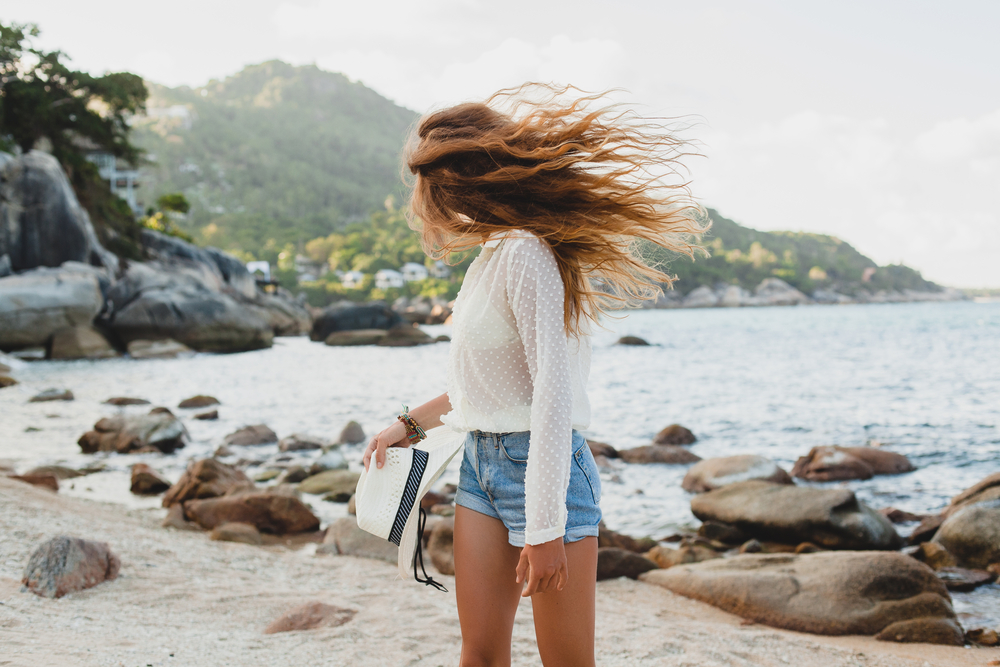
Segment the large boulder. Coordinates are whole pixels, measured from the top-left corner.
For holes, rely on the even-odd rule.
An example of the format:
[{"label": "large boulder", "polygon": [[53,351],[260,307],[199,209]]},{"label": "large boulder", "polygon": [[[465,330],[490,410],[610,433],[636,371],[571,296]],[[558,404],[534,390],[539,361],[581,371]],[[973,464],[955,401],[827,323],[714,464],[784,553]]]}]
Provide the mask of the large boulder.
[{"label": "large boulder", "polygon": [[325,471],[307,478],[298,485],[298,490],[303,493],[316,494],[331,494],[345,497],[345,502],[355,492],[360,475],[359,473],[343,469],[334,469]]},{"label": "large boulder", "polygon": [[869,479],[875,475],[899,474],[916,470],[907,458],[900,454],[873,447],[855,447],[821,446],[812,448],[807,455],[798,459],[792,470],[792,476],[813,481],[830,481],[854,479]]},{"label": "large boulder", "polygon": [[120,356],[119,352],[115,350],[105,337],[90,324],[81,324],[73,327],[62,328],[54,332],[49,343],[47,356],[51,359],[95,359],[108,358]]},{"label": "large boulder", "polygon": [[182,422],[165,408],[153,408],[147,415],[120,415],[101,419],[94,424],[94,429],[82,435],[78,441],[83,453],[94,453],[100,451],[110,451],[120,453],[128,453],[140,451],[159,451],[165,453],[170,453],[185,446],[188,434]]},{"label": "large boulder", "polygon": [[882,515],[857,500],[853,492],[847,489],[823,489],[793,486],[757,481],[747,481],[733,484],[696,496],[691,501],[692,512],[703,521],[714,521],[734,525],[748,535],[763,541],[772,541],[793,545],[808,542],[828,549],[857,550],[899,549],[903,542],[890,521]]},{"label": "large boulder", "polygon": [[760,480],[780,484],[794,484],[788,473],[771,460],[762,456],[749,454],[709,459],[698,462],[689,469],[682,482],[682,489],[695,493],[707,492],[733,483],[751,480]]},{"label": "large boulder", "polygon": [[959,566],[970,568],[984,569],[991,564],[1000,563],[1000,498],[963,506],[951,513],[938,530],[932,541],[941,545],[956,559]]},{"label": "large boulder", "polygon": [[345,517],[336,520],[330,524],[325,535],[323,544],[317,549],[317,553],[347,555],[382,560],[396,565],[398,558],[398,548],[395,544],[370,533],[358,527],[356,517]]},{"label": "large boulder", "polygon": [[763,554],[745,555],[652,571],[640,577],[644,581],[662,586],[676,593],[708,603],[755,622],[796,631],[828,635],[862,634],[895,641],[919,641],[956,645],[964,644],[964,635],[957,622],[946,587],[930,568],[907,556],[894,552],[822,552],[810,554]]},{"label": "large boulder", "polygon": [[625,450],[619,450],[619,458],[626,463],[651,463],[684,464],[697,462],[702,459],[685,448],[679,446],[654,444]]},{"label": "large boulder", "polygon": [[964,506],[992,500],[1000,500],[1000,471],[988,476],[976,484],[953,497],[949,505],[944,511],[944,515],[947,516]]},{"label": "large boulder", "polygon": [[106,543],[63,536],[58,536],[40,545],[31,556],[21,582],[32,592],[42,597],[59,598],[69,593],[85,589],[116,578],[120,569],[120,561]]},{"label": "large boulder", "polygon": [[124,273],[112,286],[108,293],[109,309],[102,322],[126,344],[136,339],[151,340],[170,338],[198,351],[225,352],[249,350],[270,347],[274,334],[269,322],[222,290],[225,282],[206,265],[177,259],[168,262],[159,260],[143,263],[129,263]]},{"label": "large boulder", "polygon": [[807,304],[811,301],[808,296],[777,277],[770,277],[765,279],[754,289],[754,305],[767,306],[780,306]]},{"label": "large boulder", "polygon": [[7,255],[11,271],[20,272],[39,267],[58,267],[68,260],[101,267],[114,271],[117,267],[117,258],[100,244],[88,215],[78,201],[58,160],[51,155],[40,151],[33,150],[16,157],[3,154],[6,159],[0,160],[0,257]]},{"label": "large boulder", "polygon": [[199,500],[190,500],[183,502],[185,519],[195,522],[203,528],[211,530],[223,524],[236,522],[250,524],[260,532],[281,535],[304,532],[311,532],[319,529],[320,521],[305,504],[295,497],[264,492],[252,492]]},{"label": "large boulder", "polygon": [[365,329],[377,329],[388,330],[403,323],[402,317],[383,302],[375,302],[359,304],[348,302],[340,302],[325,309],[313,322],[310,338],[315,341],[326,341],[332,332]]},{"label": "large boulder", "polygon": [[157,495],[166,491],[170,488],[171,484],[152,468],[148,465],[143,463],[138,463],[133,466],[131,472],[131,482],[130,489],[131,493],[138,495]]},{"label": "large boulder", "polygon": [[264,424],[257,424],[243,427],[234,432],[227,435],[224,439],[225,444],[229,445],[254,446],[272,444],[278,442],[278,437],[274,431]]},{"label": "large boulder", "polygon": [[80,263],[68,262],[59,268],[39,268],[16,275],[0,278],[0,349],[8,350],[48,345],[53,334],[60,330],[90,324],[104,307],[100,271]]},{"label": "large boulder", "polygon": [[597,581],[625,577],[636,580],[642,573],[658,568],[657,564],[643,556],[627,550],[613,547],[598,548]]},{"label": "large boulder", "polygon": [[663,445],[687,445],[695,443],[697,440],[696,436],[687,428],[678,424],[671,424],[658,432],[653,439],[653,443]]},{"label": "large boulder", "polygon": [[190,464],[179,480],[167,491],[163,499],[162,505],[166,507],[192,499],[201,499],[221,496],[235,488],[253,484],[252,480],[241,471],[234,467],[213,459],[203,459]]},{"label": "large boulder", "polygon": [[716,307],[719,303],[719,297],[711,287],[703,285],[691,291],[683,300],[683,306],[689,308]]}]

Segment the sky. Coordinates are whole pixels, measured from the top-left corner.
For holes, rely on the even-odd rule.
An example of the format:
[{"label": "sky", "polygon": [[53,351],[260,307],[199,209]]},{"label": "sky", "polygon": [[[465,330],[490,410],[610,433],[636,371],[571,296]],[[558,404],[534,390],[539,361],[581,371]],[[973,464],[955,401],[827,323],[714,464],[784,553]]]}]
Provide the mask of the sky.
[{"label": "sky", "polygon": [[725,216],[756,229],[822,232],[845,240],[881,264],[904,262],[938,283],[962,287],[1000,287],[1000,38],[1000,4],[994,0],[937,2],[921,0],[744,0],[718,1],[468,0],[242,0],[238,3],[209,0],[148,3],[111,0],[3,0],[0,21],[36,22],[42,30],[39,46],[65,51],[76,68],[93,72],[132,71],[158,83],[196,87],[272,58],[341,72],[418,113],[486,96],[498,89],[530,81],[569,83],[588,90],[622,89],[616,95],[647,115],[684,117],[685,137],[698,142],[703,156],[690,161],[693,195]]}]

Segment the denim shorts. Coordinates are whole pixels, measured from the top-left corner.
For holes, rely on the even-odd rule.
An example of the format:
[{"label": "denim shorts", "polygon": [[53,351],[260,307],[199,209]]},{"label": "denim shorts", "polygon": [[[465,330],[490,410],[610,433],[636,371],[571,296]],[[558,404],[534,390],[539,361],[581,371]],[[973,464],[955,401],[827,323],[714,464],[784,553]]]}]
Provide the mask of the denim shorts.
[{"label": "denim shorts", "polygon": [[[508,531],[508,540],[511,545],[522,548],[525,544],[525,484],[530,432],[494,433],[471,431],[466,437],[458,491],[455,500],[456,504],[501,520]],[[588,536],[597,536],[602,515],[600,508],[601,483],[597,466],[583,435],[574,430],[572,434],[572,462],[566,502],[567,514],[564,542],[573,542]]]}]

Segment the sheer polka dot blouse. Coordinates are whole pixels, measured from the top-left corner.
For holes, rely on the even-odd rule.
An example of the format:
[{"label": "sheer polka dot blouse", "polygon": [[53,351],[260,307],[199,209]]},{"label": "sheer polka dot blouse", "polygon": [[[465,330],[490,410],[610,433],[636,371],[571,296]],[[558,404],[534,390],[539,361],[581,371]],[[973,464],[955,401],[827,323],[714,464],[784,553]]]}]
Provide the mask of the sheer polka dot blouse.
[{"label": "sheer polka dot blouse", "polygon": [[495,432],[531,431],[525,483],[526,544],[540,544],[564,535],[566,516],[566,495],[570,474],[572,429],[586,429],[591,417],[585,388],[590,366],[590,335],[567,336],[564,326],[564,287],[553,254],[546,244],[528,232],[518,231],[487,241],[469,269],[455,304],[448,374],[448,393],[453,410],[441,419],[455,430]]}]

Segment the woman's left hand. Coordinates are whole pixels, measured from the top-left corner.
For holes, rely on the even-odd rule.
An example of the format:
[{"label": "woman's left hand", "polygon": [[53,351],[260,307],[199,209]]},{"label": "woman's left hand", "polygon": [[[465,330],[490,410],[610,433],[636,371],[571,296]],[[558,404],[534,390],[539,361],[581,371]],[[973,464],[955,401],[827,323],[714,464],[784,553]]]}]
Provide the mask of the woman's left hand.
[{"label": "woman's left hand", "polygon": [[516,570],[518,583],[528,582],[522,593],[522,597],[529,597],[534,594],[552,591],[559,591],[563,589],[568,580],[568,565],[562,536],[548,542],[536,545],[527,545],[522,549],[519,562]]}]

